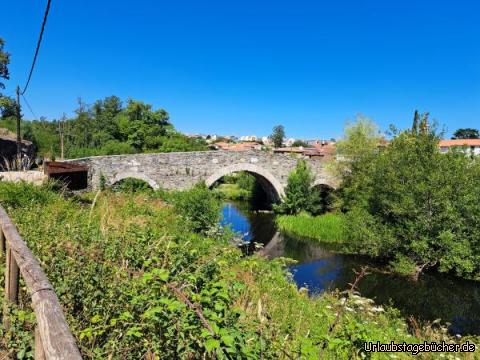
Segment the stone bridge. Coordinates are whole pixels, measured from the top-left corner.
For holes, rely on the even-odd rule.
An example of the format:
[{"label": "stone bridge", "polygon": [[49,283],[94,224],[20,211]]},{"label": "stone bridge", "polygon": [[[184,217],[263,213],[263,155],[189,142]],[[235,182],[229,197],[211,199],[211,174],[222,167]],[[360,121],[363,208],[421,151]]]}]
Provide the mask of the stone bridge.
[{"label": "stone bridge", "polygon": [[99,188],[101,175],[105,180],[107,185],[112,185],[126,178],[133,178],[145,180],[152,188],[157,189],[161,187],[167,189],[186,189],[201,181],[205,181],[208,187],[212,186],[225,175],[241,171],[245,171],[255,176],[272,201],[279,201],[283,195],[289,173],[295,168],[297,161],[301,158],[307,161],[316,178],[316,185],[323,184],[335,188],[337,183],[335,178],[330,175],[325,167],[326,163],[320,159],[310,159],[305,157],[288,154],[275,154],[263,151],[250,150],[241,152],[219,151],[185,152],[105,156],[98,156],[66,161],[73,162],[87,166],[89,170],[88,179],[90,187],[94,189]]}]

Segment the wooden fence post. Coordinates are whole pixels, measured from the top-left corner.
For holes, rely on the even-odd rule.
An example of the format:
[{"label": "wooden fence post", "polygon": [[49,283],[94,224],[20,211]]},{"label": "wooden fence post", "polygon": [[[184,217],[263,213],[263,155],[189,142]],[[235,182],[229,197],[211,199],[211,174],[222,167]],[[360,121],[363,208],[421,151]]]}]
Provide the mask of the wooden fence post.
[{"label": "wooden fence post", "polygon": [[5,295],[6,299],[4,311],[4,316],[3,320],[4,326],[8,331],[10,324],[7,314],[7,311],[9,304],[18,304],[19,276],[19,268],[11,249],[7,243],[6,260],[5,285]]},{"label": "wooden fence post", "polygon": [[41,336],[40,332],[38,327],[35,327],[35,336],[34,355],[34,359],[37,360],[46,360],[45,354],[42,343]]},{"label": "wooden fence post", "polygon": [[6,249],[6,239],[2,229],[0,225],[0,250],[3,256],[4,253],[5,255]]}]

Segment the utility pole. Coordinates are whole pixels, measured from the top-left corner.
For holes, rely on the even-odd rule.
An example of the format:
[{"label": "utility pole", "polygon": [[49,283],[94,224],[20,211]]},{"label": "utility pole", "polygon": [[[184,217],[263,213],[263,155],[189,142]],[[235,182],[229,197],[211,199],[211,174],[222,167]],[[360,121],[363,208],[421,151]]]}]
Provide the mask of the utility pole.
[{"label": "utility pole", "polygon": [[64,160],[64,124],[66,119],[65,112],[59,122],[59,128],[60,140],[61,156],[61,160]]},{"label": "utility pole", "polygon": [[17,156],[20,160],[21,156],[21,128],[20,130],[21,122],[21,117],[20,96],[20,88],[21,87],[17,86],[16,93],[17,98],[16,105],[16,130],[17,150]]}]

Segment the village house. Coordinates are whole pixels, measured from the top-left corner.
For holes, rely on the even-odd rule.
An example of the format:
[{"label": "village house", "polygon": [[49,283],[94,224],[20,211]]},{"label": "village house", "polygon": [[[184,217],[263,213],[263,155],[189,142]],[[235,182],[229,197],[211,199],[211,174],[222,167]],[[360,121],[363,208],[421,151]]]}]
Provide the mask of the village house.
[{"label": "village house", "polygon": [[461,149],[463,151],[467,154],[472,155],[480,155],[480,139],[453,139],[451,140],[442,140],[439,142],[440,152],[442,153],[446,153],[455,148]]}]

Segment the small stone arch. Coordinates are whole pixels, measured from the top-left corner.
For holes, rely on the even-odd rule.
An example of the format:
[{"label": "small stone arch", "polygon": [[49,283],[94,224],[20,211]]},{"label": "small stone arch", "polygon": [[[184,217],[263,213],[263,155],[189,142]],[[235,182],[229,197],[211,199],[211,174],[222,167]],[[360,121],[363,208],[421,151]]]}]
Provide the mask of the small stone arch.
[{"label": "small stone arch", "polygon": [[256,165],[247,163],[241,163],[220,168],[205,180],[206,185],[210,188],[219,180],[226,175],[237,172],[245,171],[255,176],[260,183],[260,184],[274,202],[280,202],[284,194],[284,190],[281,184],[269,171]]},{"label": "small stone arch", "polygon": [[157,190],[159,189],[159,185],[153,180],[144,174],[139,172],[125,171],[127,172],[120,172],[114,175],[111,179],[109,183],[110,186],[114,185],[120,181],[128,178],[132,178],[142,180],[149,184],[152,189]]},{"label": "small stone arch", "polygon": [[323,186],[330,188],[333,190],[337,190],[337,185],[332,183],[331,181],[328,181],[324,179],[316,179],[313,184],[312,187]]}]

